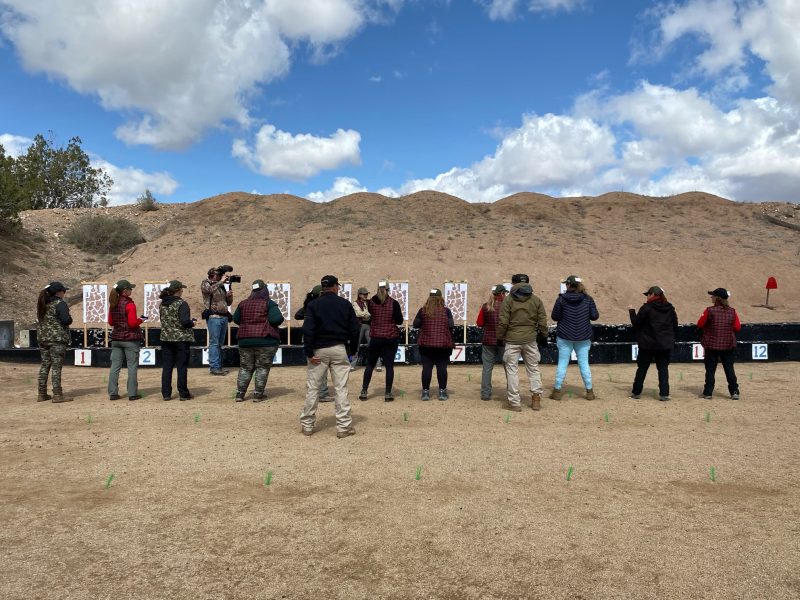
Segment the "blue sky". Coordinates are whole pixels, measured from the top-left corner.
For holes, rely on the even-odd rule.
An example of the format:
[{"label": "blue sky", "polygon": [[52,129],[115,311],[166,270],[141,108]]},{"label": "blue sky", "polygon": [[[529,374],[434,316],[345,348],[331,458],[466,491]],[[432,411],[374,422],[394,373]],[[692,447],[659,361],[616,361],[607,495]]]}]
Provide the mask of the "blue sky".
[{"label": "blue sky", "polygon": [[356,191],[375,191],[394,196],[432,188],[473,201],[492,201],[522,190],[557,195],[595,195],[616,189],[663,196],[697,189],[740,200],[798,200],[800,161],[800,3],[792,0],[686,0],[682,2],[574,0],[146,0],[131,2],[119,0],[0,0],[0,69],[5,92],[0,95],[0,141],[9,153],[21,153],[32,136],[52,130],[61,143],[80,135],[85,150],[114,177],[113,204],[131,202],[148,186],[161,201],[192,201],[226,191],[287,192],[322,201]]}]

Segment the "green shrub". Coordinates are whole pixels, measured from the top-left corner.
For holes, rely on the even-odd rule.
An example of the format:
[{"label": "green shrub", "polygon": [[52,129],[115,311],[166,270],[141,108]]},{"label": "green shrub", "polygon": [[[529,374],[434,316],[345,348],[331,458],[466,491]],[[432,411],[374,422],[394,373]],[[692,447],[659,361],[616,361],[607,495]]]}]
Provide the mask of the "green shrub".
[{"label": "green shrub", "polygon": [[146,212],[159,210],[160,206],[159,206],[158,202],[149,189],[146,189],[144,193],[138,197],[136,203],[139,210]]},{"label": "green shrub", "polygon": [[86,215],[78,219],[66,233],[66,240],[83,250],[99,254],[108,254],[119,253],[145,241],[137,224],[122,217],[115,217]]}]

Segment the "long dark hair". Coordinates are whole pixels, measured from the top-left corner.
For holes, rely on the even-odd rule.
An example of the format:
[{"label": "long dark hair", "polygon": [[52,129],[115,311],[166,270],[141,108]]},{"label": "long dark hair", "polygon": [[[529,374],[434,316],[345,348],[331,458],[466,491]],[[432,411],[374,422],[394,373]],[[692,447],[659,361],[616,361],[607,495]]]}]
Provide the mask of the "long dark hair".
[{"label": "long dark hair", "polygon": [[111,309],[115,309],[118,305],[120,300],[121,294],[117,291],[116,287],[112,286],[109,295],[109,305]]},{"label": "long dark hair", "polygon": [[37,303],[37,312],[38,320],[40,321],[44,318],[47,306],[52,300],[56,293],[51,293],[48,286],[39,292]]},{"label": "long dark hair", "polygon": [[174,295],[174,291],[167,287],[166,287],[161,290],[160,295],[160,299],[163,300],[168,297]]}]

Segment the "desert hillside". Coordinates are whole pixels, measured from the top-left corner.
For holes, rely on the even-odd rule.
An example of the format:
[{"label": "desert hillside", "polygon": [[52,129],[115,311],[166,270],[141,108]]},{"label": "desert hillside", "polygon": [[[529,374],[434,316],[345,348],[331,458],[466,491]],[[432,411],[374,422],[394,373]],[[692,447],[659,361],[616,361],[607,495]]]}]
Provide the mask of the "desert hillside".
[{"label": "desert hillside", "polygon": [[[209,267],[224,263],[232,264],[246,283],[256,278],[293,283],[293,308],[301,302],[305,292],[327,272],[373,289],[378,279],[410,280],[412,311],[424,301],[428,289],[450,279],[470,282],[470,321],[474,318],[491,285],[508,279],[513,272],[527,272],[549,310],[556,296],[561,278],[574,273],[584,278],[605,323],[627,323],[627,306],[642,303],[642,291],[652,284],[664,286],[683,323],[695,320],[707,302],[706,291],[722,285],[733,291],[732,301],[746,322],[800,321],[800,205],[772,203],[744,204],[697,192],[666,198],[653,198],[615,192],[597,197],[556,198],[534,193],[520,193],[489,204],[472,204],[445,194],[424,191],[397,199],[367,193],[353,194],[322,205],[290,195],[263,196],[237,192],[220,195],[189,204],[163,205],[159,211],[139,212],[132,206],[103,209],[29,211],[23,214],[23,235],[0,241],[3,257],[0,318],[14,319],[21,328],[35,321],[34,301],[39,289],[53,278],[75,286],[80,280],[115,281],[124,277],[136,283],[178,278],[191,286],[187,294],[195,314],[200,312],[199,284]],[[118,257],[94,257],[60,240],[73,220],[89,210],[127,217],[139,223],[147,241]],[[780,288],[770,294],[775,311],[750,306],[764,302],[766,277],[776,276]],[[80,322],[79,301],[72,309]],[[134,298],[141,304],[141,284]]]}]

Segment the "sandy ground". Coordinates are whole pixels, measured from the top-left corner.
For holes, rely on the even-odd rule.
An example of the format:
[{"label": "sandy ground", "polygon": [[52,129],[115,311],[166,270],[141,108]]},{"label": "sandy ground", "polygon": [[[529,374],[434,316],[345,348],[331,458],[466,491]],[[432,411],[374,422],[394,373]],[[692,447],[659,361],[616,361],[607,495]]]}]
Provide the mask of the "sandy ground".
[{"label": "sandy ground", "polygon": [[[197,398],[186,403],[160,400],[158,370],[139,371],[144,400],[109,402],[104,391],[106,371],[70,367],[64,373],[65,388],[78,400],[64,404],[35,403],[36,366],[1,364],[3,418],[0,427],[0,596],[4,598],[171,598],[750,598],[800,598],[800,373],[796,363],[739,365],[743,400],[699,400],[702,365],[672,365],[673,402],[652,400],[655,373],[650,374],[642,401],[627,399],[633,365],[593,366],[598,401],[583,401],[575,365],[569,368],[570,397],[559,403],[545,399],[542,412],[507,413],[502,407],[502,371],[495,370],[495,399],[478,401],[480,370],[477,366],[451,367],[451,401],[420,403],[418,367],[398,368],[395,403],[355,400],[361,370],[351,387],[357,436],[336,439],[332,404],[321,404],[317,432],[310,438],[300,434],[297,418],[302,404],[304,368],[276,368],[270,377],[268,403],[233,403],[234,374],[217,379],[200,370],[190,370],[190,386]],[[553,367],[543,368],[544,382],[553,383]],[[382,390],[383,375],[377,373],[372,390]]]}]

